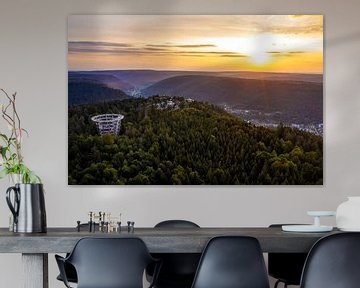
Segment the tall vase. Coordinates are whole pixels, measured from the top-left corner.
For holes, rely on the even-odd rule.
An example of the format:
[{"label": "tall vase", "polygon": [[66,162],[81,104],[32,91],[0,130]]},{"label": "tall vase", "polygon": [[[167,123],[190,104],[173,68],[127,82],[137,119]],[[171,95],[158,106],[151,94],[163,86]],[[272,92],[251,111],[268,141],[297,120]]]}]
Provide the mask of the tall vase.
[{"label": "tall vase", "polygon": [[340,204],[337,209],[336,214],[336,220],[337,226],[340,230],[345,231],[360,231],[360,196],[356,196],[352,197],[348,197],[348,200]]},{"label": "tall vase", "polygon": [[23,233],[43,233],[47,231],[45,203],[43,185],[41,184],[19,184],[19,183],[14,186],[8,188],[6,192],[6,200],[10,210],[13,215],[14,219],[13,224],[13,231]]}]

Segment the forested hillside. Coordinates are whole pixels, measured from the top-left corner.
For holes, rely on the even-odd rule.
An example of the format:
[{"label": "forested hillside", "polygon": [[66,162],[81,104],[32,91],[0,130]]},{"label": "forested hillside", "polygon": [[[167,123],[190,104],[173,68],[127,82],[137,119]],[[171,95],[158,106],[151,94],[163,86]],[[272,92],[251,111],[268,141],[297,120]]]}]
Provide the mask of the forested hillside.
[{"label": "forested hillside", "polygon": [[[276,129],[257,127],[225,112],[216,106],[194,101],[187,101],[182,98],[153,97],[146,99],[128,99],[121,101],[69,107],[69,184],[238,184],[245,185],[276,184],[323,184],[323,146],[322,137],[285,127],[281,125]],[[120,135],[112,135],[98,136],[95,125],[90,120],[91,116],[104,113],[120,113],[124,115]]]},{"label": "forested hillside", "polygon": [[284,123],[318,124],[323,122],[323,87],[321,83],[287,80],[277,80],[247,79],[231,77],[224,77],[197,75],[186,75],[173,77],[160,81],[147,88],[142,91],[142,95],[147,96],[158,95],[181,96],[187,98],[191,98],[197,101],[204,101],[218,105],[225,105],[229,106],[233,109],[239,109],[253,111],[260,111],[263,113],[276,113],[278,118]]},{"label": "forested hillside", "polygon": [[111,88],[99,83],[92,81],[82,81],[84,82],[71,81],[68,85],[68,105],[74,105],[94,103],[112,101],[117,100],[121,100],[130,97],[123,92],[123,91]]}]

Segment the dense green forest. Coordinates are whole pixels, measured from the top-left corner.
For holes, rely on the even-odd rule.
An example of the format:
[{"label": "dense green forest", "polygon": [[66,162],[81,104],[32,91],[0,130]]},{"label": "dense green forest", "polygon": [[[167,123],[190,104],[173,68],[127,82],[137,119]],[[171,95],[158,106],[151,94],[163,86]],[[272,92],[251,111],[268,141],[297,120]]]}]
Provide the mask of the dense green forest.
[{"label": "dense green forest", "polygon": [[[68,144],[69,184],[227,184],[256,185],[265,184],[276,185],[281,184],[318,185],[323,183],[323,138],[312,134],[279,125],[276,129],[257,127],[225,112],[218,107],[204,103],[177,98],[155,96],[147,99],[141,98],[96,104],[69,106],[69,139]],[[91,116],[104,113],[120,113],[124,115],[120,135],[98,135],[95,125],[90,120]]]}]

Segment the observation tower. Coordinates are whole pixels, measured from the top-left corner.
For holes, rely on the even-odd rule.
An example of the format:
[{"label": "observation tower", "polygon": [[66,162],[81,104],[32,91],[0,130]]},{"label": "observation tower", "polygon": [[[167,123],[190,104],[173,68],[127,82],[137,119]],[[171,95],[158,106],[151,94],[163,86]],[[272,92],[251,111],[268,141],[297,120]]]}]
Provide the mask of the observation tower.
[{"label": "observation tower", "polygon": [[124,117],[124,115],[120,114],[100,114],[102,115],[97,115],[92,117],[91,120],[96,124],[98,131],[100,135],[111,134],[115,134],[115,135],[119,134],[121,126],[121,121]]}]

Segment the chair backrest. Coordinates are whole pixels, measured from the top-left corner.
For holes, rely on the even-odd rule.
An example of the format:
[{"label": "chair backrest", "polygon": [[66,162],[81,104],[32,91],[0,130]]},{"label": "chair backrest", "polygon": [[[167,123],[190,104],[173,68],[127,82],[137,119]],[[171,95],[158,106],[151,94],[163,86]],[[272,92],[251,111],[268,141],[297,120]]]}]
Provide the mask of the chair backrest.
[{"label": "chair backrest", "polygon": [[78,279],[78,288],[100,287],[103,288],[143,288],[143,274],[145,269],[153,260],[149,253],[145,244],[140,238],[82,238],[77,243],[67,260],[70,263],[75,267]]},{"label": "chair backrest", "polygon": [[[160,254],[155,254],[157,259],[158,258],[162,260],[162,267],[159,274],[157,281],[157,287],[190,287],[193,281],[194,276],[200,259],[201,253],[162,253]],[[186,220],[168,220],[157,223],[154,228],[169,228],[173,229],[180,228],[200,228],[200,226],[193,222]],[[148,273],[151,274],[151,271]]]},{"label": "chair backrest", "polygon": [[200,226],[193,222],[186,220],[167,220],[158,223],[153,227],[158,228],[200,228]]},{"label": "chair backrest", "polygon": [[356,288],[360,287],[360,233],[356,232],[350,232],[348,233],[343,233],[333,234],[322,238],[317,242],[314,245],[310,251],[306,261],[301,281],[301,288]]},{"label": "chair backrest", "polygon": [[195,277],[192,288],[268,288],[269,284],[265,264],[260,245],[256,238],[244,236],[221,236],[210,239],[202,255]]}]

